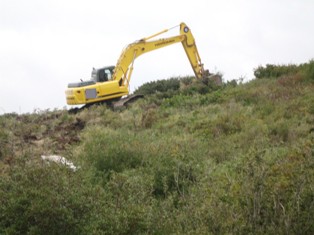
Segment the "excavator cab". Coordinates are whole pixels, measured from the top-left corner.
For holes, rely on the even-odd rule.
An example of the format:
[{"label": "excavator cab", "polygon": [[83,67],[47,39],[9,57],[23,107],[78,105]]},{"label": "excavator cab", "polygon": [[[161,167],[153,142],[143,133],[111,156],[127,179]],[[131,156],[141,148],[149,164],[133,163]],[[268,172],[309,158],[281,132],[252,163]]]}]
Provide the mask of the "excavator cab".
[{"label": "excavator cab", "polygon": [[91,75],[91,80],[95,82],[102,82],[111,81],[113,76],[113,72],[115,67],[113,66],[108,66],[106,67],[105,67],[97,69],[93,68]]},{"label": "excavator cab", "polygon": [[93,85],[99,82],[102,82],[111,81],[112,79],[115,66],[109,66],[105,67],[97,69],[93,68],[91,75],[91,79],[90,80],[73,83],[69,83],[68,85],[68,89],[69,88],[83,87],[89,85]]},{"label": "excavator cab", "polygon": [[129,91],[127,86],[121,86],[118,80],[114,80],[114,74],[115,66],[108,66],[97,69],[93,68],[90,80],[83,81],[74,83],[69,83],[66,93],[67,104],[71,105],[88,104],[98,102],[102,102],[105,100],[110,100],[120,98],[123,96],[128,95]]}]

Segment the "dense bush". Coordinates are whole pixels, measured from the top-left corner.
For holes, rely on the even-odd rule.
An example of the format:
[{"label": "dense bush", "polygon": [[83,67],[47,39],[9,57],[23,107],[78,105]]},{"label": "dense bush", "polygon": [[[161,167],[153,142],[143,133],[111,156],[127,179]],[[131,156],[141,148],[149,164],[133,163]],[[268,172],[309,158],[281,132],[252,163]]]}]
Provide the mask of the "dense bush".
[{"label": "dense bush", "polygon": [[[137,94],[150,95],[155,94],[159,94],[158,98],[168,98],[180,94],[190,95],[195,94],[205,94],[220,88],[220,85],[216,84],[210,77],[208,77],[201,79],[196,79],[193,77],[180,77],[178,78],[172,78],[168,79],[149,82],[144,84],[137,89],[134,93]],[[215,75],[217,79],[221,75]]]},{"label": "dense bush", "polygon": [[142,85],[138,88],[136,90],[134,93],[136,94],[149,95],[154,94],[158,92],[164,92],[162,93],[169,91],[175,91],[179,90],[180,86],[180,79],[178,78],[169,78],[171,79],[167,79],[149,82]]},{"label": "dense bush", "polygon": [[28,166],[20,162],[11,172],[8,177],[1,178],[0,183],[0,200],[1,204],[0,209],[0,234],[74,234],[85,233],[83,224],[87,223],[89,219],[89,212],[94,206],[88,202],[90,188],[82,182],[76,177],[71,175],[74,172],[66,172],[68,169],[62,169],[57,166],[46,167],[38,166]]},{"label": "dense bush", "polygon": [[254,69],[254,74],[256,78],[277,78],[283,76],[294,75],[299,73],[307,78],[312,79],[314,79],[314,60],[310,60],[308,63],[304,63],[299,65],[292,64],[288,65],[280,65],[266,64],[266,67],[260,66],[258,68]]},{"label": "dense bush", "polygon": [[[14,115],[0,116],[0,234],[313,234],[314,201],[313,114],[313,62],[311,61],[296,74],[282,75],[276,79],[260,78],[244,84],[229,83],[217,89],[211,85],[201,84],[187,78],[181,80],[179,89],[175,78],[171,90],[162,87],[155,95],[149,96],[120,111],[114,111],[104,106],[93,107],[71,115],[64,111],[43,112],[26,115]],[[48,165],[41,161],[39,155],[46,153],[57,153],[70,159],[80,168],[75,172],[57,164]],[[155,93],[158,82],[152,86],[147,86],[147,91]]]}]

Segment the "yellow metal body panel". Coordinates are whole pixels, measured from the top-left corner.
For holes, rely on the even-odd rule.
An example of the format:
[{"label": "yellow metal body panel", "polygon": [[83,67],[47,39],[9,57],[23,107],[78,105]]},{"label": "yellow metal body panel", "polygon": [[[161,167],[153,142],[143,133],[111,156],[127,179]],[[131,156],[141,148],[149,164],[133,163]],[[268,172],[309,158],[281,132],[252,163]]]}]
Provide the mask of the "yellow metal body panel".
[{"label": "yellow metal body panel", "polygon": [[[106,82],[101,82],[94,84],[96,85],[83,86],[85,87],[68,88],[65,93],[66,93],[66,98],[68,106],[69,105],[73,105],[86,104],[108,100],[118,98],[129,94],[128,89],[126,86],[119,86],[119,85],[118,81],[108,81]],[[86,91],[91,90],[92,90],[95,89],[96,91],[96,97],[92,98],[88,98],[86,95]]]},{"label": "yellow metal body panel", "polygon": [[135,59],[141,55],[148,52],[181,42],[197,79],[198,78],[202,78],[205,74],[195,42],[195,40],[190,30],[185,23],[180,23],[180,34],[176,36],[149,41],[150,39],[168,31],[168,29],[164,30],[149,37],[144,38],[128,45],[122,52],[113,72],[112,81],[103,82],[99,82],[95,84],[81,87],[69,88],[66,91],[66,96],[67,104],[72,105],[81,104],[85,104],[103,101],[121,97],[129,93],[128,89]]}]

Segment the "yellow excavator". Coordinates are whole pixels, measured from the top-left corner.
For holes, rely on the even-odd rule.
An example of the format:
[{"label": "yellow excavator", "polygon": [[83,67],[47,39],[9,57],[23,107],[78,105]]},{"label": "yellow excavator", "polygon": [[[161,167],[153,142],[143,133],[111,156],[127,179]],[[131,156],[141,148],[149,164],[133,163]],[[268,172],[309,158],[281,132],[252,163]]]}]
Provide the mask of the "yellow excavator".
[{"label": "yellow excavator", "polygon": [[[66,95],[67,104],[70,105],[90,104],[94,103],[118,100],[122,97],[129,95],[129,86],[135,59],[141,55],[148,52],[181,42],[197,79],[200,79],[209,75],[208,70],[205,71],[198,52],[194,38],[189,27],[184,23],[180,23],[180,33],[179,35],[166,38],[161,38],[157,40],[149,40],[161,34],[169,31],[171,29],[166,29],[151,36],[141,39],[130,44],[123,50],[117,62],[116,66],[109,66],[92,70],[91,79],[87,81],[83,81],[76,83],[72,83],[68,84],[68,89],[65,91]],[[131,94],[130,99],[133,98]],[[130,100],[127,98],[126,102]]]}]

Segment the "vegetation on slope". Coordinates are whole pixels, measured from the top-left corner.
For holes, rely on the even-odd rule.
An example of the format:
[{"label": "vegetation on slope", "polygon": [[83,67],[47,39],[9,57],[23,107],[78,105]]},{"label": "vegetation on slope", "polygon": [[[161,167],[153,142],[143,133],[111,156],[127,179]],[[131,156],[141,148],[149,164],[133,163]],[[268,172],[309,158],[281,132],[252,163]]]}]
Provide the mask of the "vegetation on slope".
[{"label": "vegetation on slope", "polygon": [[[175,78],[143,85],[137,92],[151,94],[124,110],[114,111],[104,106],[95,106],[74,115],[64,110],[47,111],[24,115],[7,114],[0,117],[0,164],[1,169],[0,188],[0,234],[209,234],[314,234],[314,154],[313,150],[314,138],[314,65],[311,61],[300,66],[288,65],[294,67],[288,74],[280,72],[280,76],[259,77],[245,84],[237,84],[234,80],[218,88],[209,82],[205,83],[195,81],[190,78]],[[39,159],[41,154],[59,154],[73,161],[80,169],[75,172],[56,164],[47,165]],[[258,67],[255,72],[271,74],[285,66]]]}]

